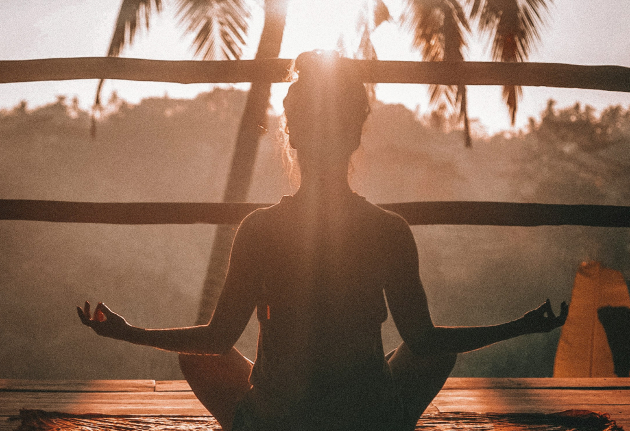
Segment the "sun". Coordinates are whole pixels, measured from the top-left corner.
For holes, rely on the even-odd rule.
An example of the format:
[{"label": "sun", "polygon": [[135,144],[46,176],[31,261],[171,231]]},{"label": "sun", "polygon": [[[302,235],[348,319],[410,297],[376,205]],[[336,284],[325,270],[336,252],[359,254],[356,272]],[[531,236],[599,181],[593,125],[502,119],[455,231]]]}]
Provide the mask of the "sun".
[{"label": "sun", "polygon": [[366,4],[366,0],[320,0],[316,1],[308,0],[295,0],[290,3],[288,12],[281,57],[295,58],[301,52],[317,49],[337,49],[340,38],[343,37],[344,44],[350,50],[345,54],[351,54],[354,44],[359,40],[356,34],[357,21],[360,15],[362,7]]}]

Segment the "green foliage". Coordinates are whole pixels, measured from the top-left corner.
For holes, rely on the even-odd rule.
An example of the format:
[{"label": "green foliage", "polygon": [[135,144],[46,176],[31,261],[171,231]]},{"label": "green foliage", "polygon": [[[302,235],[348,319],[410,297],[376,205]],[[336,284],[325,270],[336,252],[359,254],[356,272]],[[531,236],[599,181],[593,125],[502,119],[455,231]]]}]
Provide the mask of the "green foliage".
[{"label": "green foliage", "polygon": [[527,154],[522,163],[524,176],[528,177],[532,192],[530,199],[540,202],[608,204],[619,205],[627,205],[630,200],[630,132],[630,110],[617,106],[608,107],[598,114],[592,107],[576,104],[569,108],[556,109],[554,100],[550,100],[539,121],[530,120],[530,132],[525,138]]},{"label": "green foliage", "polygon": [[627,144],[630,140],[630,109],[626,110],[620,106],[611,106],[602,111],[598,116],[594,109],[588,105],[583,107],[578,102],[572,107],[556,110],[554,100],[548,100],[547,108],[543,113],[539,124],[534,123],[530,126],[539,139],[551,145],[560,146],[568,152],[572,151],[571,146],[576,147],[585,152],[599,152],[612,146]]}]

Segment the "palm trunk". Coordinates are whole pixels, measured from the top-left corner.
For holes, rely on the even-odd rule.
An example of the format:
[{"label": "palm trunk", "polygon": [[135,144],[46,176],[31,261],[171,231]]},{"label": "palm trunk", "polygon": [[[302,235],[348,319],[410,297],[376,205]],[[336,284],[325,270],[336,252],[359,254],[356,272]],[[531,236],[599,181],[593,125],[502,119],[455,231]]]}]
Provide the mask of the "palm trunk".
[{"label": "palm trunk", "polygon": [[[243,112],[232,159],[232,163],[223,197],[223,202],[233,202],[246,201],[253,174],[259,139],[266,129],[267,115],[272,82],[260,81],[254,81],[251,85]],[[229,259],[229,254],[236,229],[235,225],[218,225],[216,231],[206,277],[203,288],[196,324],[208,323],[223,285]],[[288,0],[265,0],[265,21],[255,59],[270,58],[275,58],[279,56],[285,24]]]},{"label": "palm trunk", "polygon": [[468,111],[467,104],[467,91],[466,86],[462,86],[461,109],[461,115],[463,119],[464,127],[464,131],[465,147],[470,148],[472,147],[472,142],[470,130],[469,119],[467,109]]}]

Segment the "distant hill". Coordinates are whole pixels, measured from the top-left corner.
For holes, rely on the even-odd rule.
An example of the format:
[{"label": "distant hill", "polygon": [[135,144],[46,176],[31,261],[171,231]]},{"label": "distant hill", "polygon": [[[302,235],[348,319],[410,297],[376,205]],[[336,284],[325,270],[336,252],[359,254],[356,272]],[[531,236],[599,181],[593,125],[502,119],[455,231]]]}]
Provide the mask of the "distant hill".
[{"label": "distant hill", "polygon": [[[87,299],[105,302],[134,324],[150,327],[182,326],[194,323],[214,232],[214,226],[120,226],[1,221],[0,226],[0,316],[0,378],[72,379],[95,378],[181,378],[174,354],[101,339],[79,324],[74,307]],[[191,100],[152,98],[135,105],[113,98],[98,124],[96,140],[89,138],[90,115],[62,97],[53,104],[29,110],[22,106],[0,113],[0,198],[46,199],[105,202],[159,201],[215,202],[221,199],[245,94],[235,90],[218,89]],[[630,204],[630,113],[615,106],[598,115],[583,107],[556,109],[552,104],[527,131],[511,136],[478,137],[471,151],[464,148],[461,132],[443,127],[449,120],[420,118],[403,106],[376,103],[366,125],[362,147],[354,158],[351,183],[358,192],[374,202],[438,200],[482,200],[561,203]],[[446,325],[492,324],[515,318],[549,297],[556,304],[569,297],[578,262],[595,258],[630,275],[629,229],[602,229],[575,227],[521,228],[446,226],[413,226],[419,250],[421,272],[435,323]],[[558,332],[531,336],[461,356],[454,374],[474,376],[550,376]],[[249,201],[272,203],[293,190],[283,170],[280,146],[277,141],[277,119],[273,119],[261,144]],[[252,323],[238,344],[248,357],[254,355],[256,328]],[[394,348],[400,340],[391,321],[384,326],[385,347]]]}]

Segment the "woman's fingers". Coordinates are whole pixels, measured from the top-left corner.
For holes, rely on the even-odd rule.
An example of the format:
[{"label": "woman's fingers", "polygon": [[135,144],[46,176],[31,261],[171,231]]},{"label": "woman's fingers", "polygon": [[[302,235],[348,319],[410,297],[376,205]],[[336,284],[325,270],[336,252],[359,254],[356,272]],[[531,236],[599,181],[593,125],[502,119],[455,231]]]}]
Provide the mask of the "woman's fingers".
[{"label": "woman's fingers", "polygon": [[561,310],[559,315],[557,316],[550,310],[549,315],[550,326],[551,326],[550,330],[563,326],[565,322],[568,315],[568,307],[567,303],[563,301],[560,306]]},{"label": "woman's fingers", "polygon": [[82,310],[81,307],[77,306],[77,312],[82,323],[88,326],[93,327],[96,322],[104,322],[107,320],[107,316],[111,314],[111,312],[104,304],[99,302],[92,316],[91,311],[91,306],[89,302],[90,301],[86,301]]},{"label": "woman's fingers", "polygon": [[77,312],[80,319],[83,324],[87,326],[90,326],[90,321],[89,317],[87,317],[84,311],[81,307],[77,306]]},{"label": "woman's fingers", "polygon": [[552,307],[549,299],[547,299],[547,300],[545,303],[545,309],[546,315],[548,318],[553,320],[556,317]]},{"label": "woman's fingers", "polygon": [[568,315],[569,307],[568,305],[564,300],[561,304],[561,310],[560,314],[557,318],[558,322],[559,322],[559,326],[562,326],[566,321]]},{"label": "woman's fingers", "polygon": [[111,315],[111,311],[101,302],[99,302],[97,306],[95,311],[94,320],[99,321],[97,322],[102,322],[106,321],[108,316]]},{"label": "woman's fingers", "polygon": [[532,325],[532,329],[536,332],[548,332],[563,325],[565,323],[568,312],[568,306],[565,301],[561,305],[561,309],[560,314],[556,316],[554,312],[549,299],[546,300],[546,301],[533,311],[529,313],[530,323]]}]

